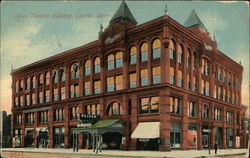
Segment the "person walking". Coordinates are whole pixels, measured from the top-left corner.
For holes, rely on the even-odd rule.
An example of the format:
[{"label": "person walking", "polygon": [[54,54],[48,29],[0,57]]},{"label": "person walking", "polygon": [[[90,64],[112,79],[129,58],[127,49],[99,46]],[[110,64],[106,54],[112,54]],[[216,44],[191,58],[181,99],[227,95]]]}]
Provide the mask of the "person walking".
[{"label": "person walking", "polygon": [[216,141],[214,146],[215,152],[216,155],[217,153],[218,145]]}]

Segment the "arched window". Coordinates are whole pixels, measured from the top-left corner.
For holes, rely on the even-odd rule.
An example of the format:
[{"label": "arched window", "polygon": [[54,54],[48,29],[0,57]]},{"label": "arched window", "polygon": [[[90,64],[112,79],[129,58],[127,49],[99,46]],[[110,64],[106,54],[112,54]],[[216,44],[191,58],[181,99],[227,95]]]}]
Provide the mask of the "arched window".
[{"label": "arched window", "polygon": [[222,80],[222,73],[223,69],[222,71],[222,66],[219,66],[218,71],[218,80]]},{"label": "arched window", "polygon": [[198,66],[198,57],[196,52],[193,53],[194,61],[193,60],[194,64],[193,62],[194,65],[193,70],[197,70]]},{"label": "arched window", "polygon": [[114,67],[119,68],[123,67],[123,54],[120,50],[120,52],[117,52],[115,57],[116,59],[116,66]]},{"label": "arched window", "polygon": [[60,70],[60,81],[63,82],[66,80],[65,70],[66,69],[62,68]]},{"label": "arched window", "polygon": [[202,73],[207,76],[209,75],[209,62],[206,58],[202,58]]},{"label": "arched window", "polygon": [[90,68],[90,64],[91,66],[90,60],[86,60],[88,61],[85,61],[84,68],[84,72],[85,76],[91,75],[90,74],[90,70],[91,72]]},{"label": "arched window", "polygon": [[46,80],[45,84],[46,86],[50,84],[50,72],[46,72],[45,76]]},{"label": "arched window", "polygon": [[159,39],[155,39],[153,43],[153,59],[157,59],[161,57],[161,43]]},{"label": "arched window", "polygon": [[26,80],[26,89],[29,90],[30,88],[30,80],[29,76]]},{"label": "arched window", "polygon": [[107,111],[108,115],[121,115],[121,107],[119,103],[118,102],[114,102],[109,105],[107,110],[109,111]]},{"label": "arched window", "polygon": [[174,60],[175,56],[175,46],[173,41],[171,40],[170,39],[169,48],[169,52],[170,54],[169,55],[170,59]]},{"label": "arched window", "polygon": [[148,61],[148,45],[145,41],[141,46],[141,62],[143,62]]},{"label": "arched window", "polygon": [[58,83],[58,74],[56,69],[55,69],[52,71],[53,83]]},{"label": "arched window", "polygon": [[20,82],[20,91],[23,91],[24,89],[24,81],[22,79]]},{"label": "arched window", "polygon": [[207,105],[203,105],[202,114],[202,118],[206,118],[204,119],[209,118],[209,107]]},{"label": "arched window", "polygon": [[38,78],[39,78],[38,83],[39,88],[42,88],[43,84],[43,74],[40,74]]},{"label": "arched window", "polygon": [[114,60],[114,55],[112,54],[111,53],[108,57],[108,70],[113,70],[115,67],[114,62],[115,58]]},{"label": "arched window", "polygon": [[182,63],[183,54],[183,50],[181,45],[179,44],[177,48],[178,58],[178,63]]},{"label": "arched window", "polygon": [[17,93],[19,90],[19,85],[17,80],[15,84],[16,90]]},{"label": "arched window", "polygon": [[74,79],[79,78],[79,64],[77,63],[75,63],[71,65],[70,69],[70,73],[71,79]]},{"label": "arched window", "polygon": [[136,60],[137,48],[134,46],[132,46],[130,50],[130,65],[136,64]]},{"label": "arched window", "polygon": [[100,57],[96,57],[94,61],[94,72],[96,73],[100,73],[101,71],[100,61]]},{"label": "arched window", "polygon": [[32,80],[31,84],[31,88],[34,89],[36,88],[36,80],[35,76],[32,76],[31,79]]},{"label": "arched window", "polygon": [[187,54],[187,67],[190,67],[191,65],[191,53],[190,49],[188,49]]}]

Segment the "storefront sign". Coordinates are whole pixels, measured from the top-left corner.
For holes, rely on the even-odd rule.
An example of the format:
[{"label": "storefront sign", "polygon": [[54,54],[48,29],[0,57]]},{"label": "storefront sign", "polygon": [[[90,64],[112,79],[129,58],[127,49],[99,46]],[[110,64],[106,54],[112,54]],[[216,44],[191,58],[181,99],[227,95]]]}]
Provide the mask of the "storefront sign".
[{"label": "storefront sign", "polygon": [[81,113],[80,116],[79,123],[77,125],[78,129],[80,127],[88,127],[97,122],[100,118],[98,115],[86,114]]},{"label": "storefront sign", "polygon": [[79,123],[81,124],[77,124],[77,126],[78,128],[89,127],[93,124],[91,123]]}]

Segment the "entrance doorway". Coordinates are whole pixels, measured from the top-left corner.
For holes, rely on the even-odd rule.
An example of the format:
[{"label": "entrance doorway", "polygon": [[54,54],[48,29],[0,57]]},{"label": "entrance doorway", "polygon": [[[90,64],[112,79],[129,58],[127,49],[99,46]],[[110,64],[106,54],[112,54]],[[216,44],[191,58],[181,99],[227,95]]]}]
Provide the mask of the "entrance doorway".
[{"label": "entrance doorway", "polygon": [[26,137],[26,147],[34,147],[34,130],[27,130],[29,131],[25,131],[27,132]]},{"label": "entrance doorway", "polygon": [[64,127],[57,127],[59,128],[54,128],[54,147],[57,148],[64,148]]},{"label": "entrance doorway", "polygon": [[139,150],[144,150],[155,151],[159,151],[159,138],[154,138],[156,139],[139,139],[138,146]]},{"label": "entrance doorway", "polygon": [[103,135],[103,146],[102,144],[103,149],[120,149],[122,139],[122,135],[120,133],[114,132],[108,132],[104,134]]},{"label": "entrance doorway", "polygon": [[47,148],[48,146],[48,139],[49,141],[48,136],[48,132],[46,131],[39,131],[38,136],[38,147],[41,148]]}]

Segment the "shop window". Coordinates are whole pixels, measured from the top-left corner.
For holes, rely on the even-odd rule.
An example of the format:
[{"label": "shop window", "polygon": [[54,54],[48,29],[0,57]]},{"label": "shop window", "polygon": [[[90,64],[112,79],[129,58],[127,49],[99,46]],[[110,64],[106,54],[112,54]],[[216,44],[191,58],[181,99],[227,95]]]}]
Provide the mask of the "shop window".
[{"label": "shop window", "polygon": [[136,64],[136,61],[137,49],[134,45],[132,48],[131,46],[130,53],[130,65],[132,65]]},{"label": "shop window", "polygon": [[76,107],[70,107],[70,120],[77,120],[78,119],[80,115],[79,111],[79,107],[75,106]]},{"label": "shop window", "polygon": [[161,56],[161,43],[159,39],[155,39],[157,40],[154,40],[153,45],[153,59],[159,59]]},{"label": "shop window", "polygon": [[96,94],[100,94],[101,92],[101,81],[99,80],[95,81],[94,82],[94,93]]},{"label": "shop window", "polygon": [[94,61],[94,71],[96,74],[101,72],[100,59],[100,57],[96,57]]},{"label": "shop window", "polygon": [[175,58],[175,48],[174,44],[172,40],[170,40],[169,46],[170,56],[169,54],[170,58],[170,59],[174,60]]},{"label": "shop window", "polygon": [[58,93],[58,89],[57,88],[53,90],[53,101],[58,101],[59,100]]},{"label": "shop window", "polygon": [[141,72],[141,86],[147,86],[148,84],[148,70],[147,69],[143,69],[139,72]]},{"label": "shop window", "polygon": [[145,41],[141,46],[141,62],[145,62],[148,61],[148,45]]},{"label": "shop window", "polygon": [[79,64],[77,63],[75,63],[71,65],[70,70],[70,75],[71,79],[74,79],[79,78]]},{"label": "shop window", "polygon": [[203,105],[202,110],[202,118],[206,119],[209,118],[209,107],[207,105]]},{"label": "shop window", "polygon": [[136,73],[134,72],[132,73],[130,73],[129,76],[130,88],[136,88]]},{"label": "shop window", "polygon": [[178,114],[178,115],[181,114],[182,104],[182,99],[180,98],[174,97],[170,97],[170,111],[171,113]]},{"label": "shop window", "polygon": [[115,86],[116,90],[122,90],[123,88],[123,75],[117,75],[119,76],[115,76]]},{"label": "shop window", "polygon": [[57,109],[55,110],[54,111],[54,121],[59,122],[63,122],[64,120],[64,109]]},{"label": "shop window", "polygon": [[65,128],[63,127],[56,127],[58,128],[54,128],[54,137],[53,135],[54,141],[54,147],[57,148],[64,148],[65,144],[64,146],[64,140]]},{"label": "shop window", "polygon": [[170,133],[170,140],[171,148],[180,148],[181,146],[181,141],[182,137],[181,136],[182,130],[181,123],[177,122],[171,122]]},{"label": "shop window", "polygon": [[65,93],[66,95],[66,91],[65,87],[61,87],[61,96],[60,94],[61,100],[64,100],[66,98]]},{"label": "shop window", "polygon": [[119,103],[118,102],[114,102],[110,104],[107,109],[108,115],[121,115],[121,107]]},{"label": "shop window", "polygon": [[54,84],[58,83],[58,75],[57,70],[53,70],[52,72],[53,82]]},{"label": "shop window", "polygon": [[197,126],[194,124],[189,124],[188,129],[188,142],[190,146],[190,148],[196,148],[197,146]]},{"label": "shop window", "polygon": [[70,86],[70,90],[71,98],[74,98],[79,97],[79,84],[77,83],[75,84]]},{"label": "shop window", "polygon": [[161,80],[161,67],[159,66],[155,67],[153,67],[153,84],[159,84]]},{"label": "shop window", "polygon": [[191,117],[197,117],[197,107],[196,102],[190,101],[188,103],[188,116]]},{"label": "shop window", "polygon": [[113,92],[115,89],[114,81],[114,77],[112,76],[113,77],[108,77],[107,80],[107,92]]},{"label": "shop window", "polygon": [[84,75],[86,76],[90,75],[91,71],[90,67],[91,65],[91,64],[90,60],[86,60],[88,61],[85,61],[84,68]]},{"label": "shop window", "polygon": [[158,113],[159,111],[159,97],[157,96],[153,96],[155,97],[145,97],[140,99],[140,105],[141,103],[140,109],[140,113],[143,114],[151,114]]},{"label": "shop window", "polygon": [[170,84],[174,85],[175,83],[175,71],[173,67],[170,67]]},{"label": "shop window", "polygon": [[48,117],[48,111],[42,111],[40,112],[39,113],[39,122],[42,123],[48,123],[48,119],[49,115]]},{"label": "shop window", "polygon": [[46,81],[45,79],[45,84],[47,87],[50,83],[50,72],[46,72],[45,75]]},{"label": "shop window", "polygon": [[183,50],[181,46],[182,45],[178,45],[177,49],[178,47],[177,51],[178,49],[178,63],[180,63],[181,65],[183,58]]},{"label": "shop window", "polygon": [[96,115],[100,115],[100,104],[92,104],[84,106],[86,107],[86,114]]},{"label": "shop window", "polygon": [[86,82],[85,83],[85,89],[84,87],[85,96],[91,95],[90,94],[90,82],[88,81]]},{"label": "shop window", "polygon": [[65,70],[66,69],[62,68],[60,70],[60,81],[63,82],[66,80]]}]

